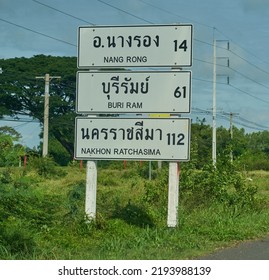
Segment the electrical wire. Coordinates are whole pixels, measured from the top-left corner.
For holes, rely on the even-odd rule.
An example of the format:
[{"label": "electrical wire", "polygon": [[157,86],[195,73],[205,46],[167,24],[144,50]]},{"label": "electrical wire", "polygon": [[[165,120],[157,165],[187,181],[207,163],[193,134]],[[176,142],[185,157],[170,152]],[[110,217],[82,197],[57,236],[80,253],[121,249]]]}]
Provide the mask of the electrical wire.
[{"label": "electrical wire", "polygon": [[[249,54],[255,58],[259,60],[263,63],[269,65],[269,63],[263,60],[255,54],[252,52],[251,52],[245,48],[236,43],[223,32],[220,29],[216,28],[217,33],[218,32],[227,39],[235,45],[237,46],[245,52]],[[245,59],[241,57],[237,54],[234,54],[237,56],[244,60]],[[258,67],[259,70],[263,71],[265,70],[261,69]],[[246,60],[246,62],[250,62],[248,61]],[[265,71],[265,72],[269,73],[266,71]]]},{"label": "electrical wire", "polygon": [[[258,59],[265,64],[267,64],[268,66],[269,63],[268,63],[261,59],[256,55],[246,49],[235,43],[223,32],[219,29],[217,28],[204,23],[202,23],[193,19],[187,18],[189,17],[184,17],[180,15],[162,8],[156,5],[154,5],[145,1],[141,0],[136,0],[143,3],[147,5],[155,8],[161,11],[180,18],[186,19],[190,21],[198,24],[205,27],[212,29],[216,31],[227,39],[232,42],[240,48],[252,56]],[[231,50],[229,50],[230,53],[243,60],[250,65],[263,72],[264,73],[269,74],[269,72],[265,70],[244,58],[235,52]],[[210,45],[208,46],[213,46],[213,44],[208,42],[203,41],[198,39],[195,39],[195,41],[205,44]],[[217,46],[217,48],[224,49],[223,47]]]},{"label": "electrical wire", "polygon": [[258,81],[251,78],[247,76],[241,72],[237,70],[232,67],[229,66],[228,68],[232,70],[234,72],[247,79],[251,81],[252,82],[256,83],[256,84],[261,86],[267,89],[269,89],[269,86],[267,86],[259,82]]},{"label": "electrical wire", "polygon": [[142,0],[136,0],[143,3],[147,5],[155,8],[161,11],[177,17],[180,18],[185,19],[189,21],[195,23],[199,23],[197,24],[202,25],[209,28],[214,28],[204,23],[199,22],[195,20],[191,19],[187,17],[181,16],[177,14],[160,7],[159,7],[156,5],[151,4],[146,2]]},{"label": "electrical wire", "polygon": [[[0,20],[7,23],[26,30],[66,44],[71,45],[77,47],[76,45],[54,37],[34,30],[12,22],[0,18]],[[58,9],[48,5],[36,0],[32,0],[32,1],[70,17],[74,18],[74,19],[82,21],[88,24],[95,25],[94,23],[85,20],[68,13],[62,11]],[[257,70],[269,75],[269,72],[263,69],[255,64],[251,62],[234,51],[230,49],[228,51],[233,55],[238,58],[255,68]],[[153,24],[153,22],[147,20],[141,17],[139,17],[125,10],[119,8],[106,2],[101,0],[97,0],[97,1],[126,14],[148,23]],[[253,95],[246,91],[241,89],[233,84],[230,84],[231,87],[240,92],[256,99],[265,103],[269,103],[269,101],[263,99]],[[145,4],[158,9],[169,14],[190,20],[189,18],[183,17],[164,9],[141,0],[136,0]],[[261,86],[269,89],[268,87],[245,75],[239,71],[235,69],[230,67],[231,70],[240,75],[246,79],[257,84]],[[227,38],[227,36],[217,28],[192,20],[191,21],[206,27],[214,29],[225,37]],[[199,39],[194,39],[196,42],[204,44],[209,46],[213,46],[213,44]],[[212,64],[214,63],[204,60],[193,58],[200,63]],[[204,79],[198,78],[192,78],[195,80],[211,83],[213,82]],[[242,49],[253,56],[258,57],[248,51],[238,45]],[[224,49],[223,47],[219,46],[220,49]],[[251,122],[255,125],[257,123]],[[219,84],[225,84],[223,83],[218,83]],[[262,59],[261,61],[265,63]]]},{"label": "electrical wire", "polygon": [[0,21],[4,22],[17,27],[31,32],[45,37],[51,39],[52,39],[59,42],[70,45],[76,47],[78,46],[74,44],[52,36],[42,33],[38,31],[36,31],[30,28],[28,28],[19,24],[17,24],[13,22],[6,20],[2,18],[0,18]]},{"label": "electrical wire", "polygon": [[[233,119],[233,123],[235,123],[247,128],[260,131],[267,131],[269,128],[268,126],[265,126],[249,120],[240,116],[234,116],[237,117]],[[212,110],[208,110],[195,107],[193,108],[192,109],[192,114],[199,114],[208,116],[210,115],[211,117],[212,113]],[[219,119],[220,118],[230,121],[230,118],[227,116],[231,114],[223,111],[222,112],[218,112],[216,113]],[[237,120],[238,118],[239,120],[239,121]]]},{"label": "electrical wire", "polygon": [[140,20],[145,22],[148,23],[153,24],[153,22],[146,20],[145,19],[135,15],[122,9],[110,4],[106,2],[101,0],[96,0],[99,2],[103,4],[113,8],[128,15]]},{"label": "electrical wire", "polygon": [[269,104],[269,101],[263,99],[257,96],[255,96],[246,91],[239,88],[235,86],[230,83],[229,82],[229,86],[230,86],[238,91],[251,97],[262,102]]},{"label": "electrical wire", "polygon": [[41,2],[36,0],[31,0],[36,3],[44,6],[58,12],[63,14],[72,18],[83,22],[91,25],[96,25],[93,23],[88,21],[73,15],[65,12],[56,8]]}]

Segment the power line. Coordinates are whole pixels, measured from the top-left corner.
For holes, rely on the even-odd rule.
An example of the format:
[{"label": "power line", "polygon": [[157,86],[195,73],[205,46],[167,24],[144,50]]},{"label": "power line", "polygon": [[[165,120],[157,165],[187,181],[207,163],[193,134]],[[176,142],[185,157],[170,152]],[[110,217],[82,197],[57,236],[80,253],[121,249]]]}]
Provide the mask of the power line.
[{"label": "power line", "polygon": [[15,122],[30,123],[39,123],[39,121],[35,120],[31,120],[16,118],[11,118],[13,119],[9,118],[3,118],[5,119],[0,118],[0,122]]},{"label": "power line", "polygon": [[[257,123],[249,120],[240,116],[237,116],[235,120],[233,120],[233,122],[242,126],[248,128],[261,131],[265,131],[269,129],[269,127]],[[193,108],[192,109],[192,113],[197,114],[207,115],[208,116],[212,114],[212,111],[195,107]],[[220,118],[230,121],[230,118],[227,116],[231,113],[223,112],[217,112],[217,116]],[[237,120],[239,119],[240,121]]]},{"label": "power line", "polygon": [[126,14],[131,16],[135,18],[151,24],[153,24],[153,22],[146,20],[145,19],[135,15],[131,13],[117,7],[106,2],[101,0],[97,0],[98,2],[103,3],[103,4],[113,8]]},{"label": "power line", "polygon": [[[226,34],[219,29],[215,27],[209,25],[189,18],[188,17],[184,17],[180,15],[167,10],[160,7],[159,6],[148,3],[146,1],[140,0],[136,0],[143,3],[147,5],[155,8],[161,11],[177,17],[189,20],[202,26],[204,26],[211,29],[214,29],[223,36],[227,38],[228,40],[232,42],[236,45],[240,47],[240,48],[254,57],[259,59],[259,60],[265,64],[269,64],[269,63],[268,63],[261,59],[256,55],[246,49],[242,47],[238,44],[234,43]],[[257,69],[267,74],[269,74],[269,72],[259,67],[253,63],[244,58],[235,52],[231,50],[229,50],[230,52],[239,58],[243,60]],[[213,46],[213,44],[197,39],[193,39],[196,41],[201,43],[206,44],[210,46]],[[217,46],[217,48],[222,48],[218,46]]]},{"label": "power line", "polygon": [[[230,38],[217,28],[211,26],[194,20],[186,17],[181,16],[177,14],[152,4],[146,2],[141,0],[137,0],[147,5],[155,8],[166,13],[176,16],[180,18],[185,18],[205,27],[214,29],[219,33],[225,37]],[[86,20],[73,15],[69,13],[64,12],[61,10],[36,0],[31,0],[34,2],[54,10],[65,15],[73,18],[79,20],[88,24],[95,25],[95,24]],[[147,20],[141,17],[139,17],[127,11],[101,0],[96,0],[110,7],[136,18],[145,22],[153,24],[153,22]],[[239,55],[235,52],[231,50],[229,50],[232,54],[243,60],[257,69],[267,74],[269,74],[269,72],[259,67],[258,66]],[[214,46],[212,45],[214,44],[207,42],[197,39],[193,39],[196,41],[200,43],[206,44],[210,46]],[[242,49],[255,57],[257,57],[257,56],[246,50],[237,44],[234,44],[240,47]],[[222,47],[218,46],[216,47],[220,48]],[[201,62],[203,61],[199,60],[197,60]],[[211,62],[206,62],[209,63]]]},{"label": "power line", "polygon": [[34,30],[18,24],[12,22],[4,19],[0,18],[0,20],[4,22],[17,27],[31,32],[37,34],[54,40],[59,42],[67,44],[72,46],[77,47],[77,45],[71,43],[57,38]]},{"label": "power line", "polygon": [[[54,7],[48,5],[36,0],[32,0],[32,1],[49,8],[54,10],[65,15],[73,18],[79,20],[88,24],[95,25],[94,23],[85,20],[81,18],[75,16],[69,13],[64,12],[61,10]],[[209,28],[213,28],[213,27],[190,19],[171,12],[167,10],[151,4],[141,0],[137,0],[147,5],[155,8],[172,15],[179,17],[188,19],[201,25],[205,26]],[[153,23],[144,19],[145,18],[138,17],[131,13],[117,7],[106,2],[101,0],[96,0],[108,6],[118,10],[129,15],[149,23]],[[248,63],[255,67],[259,70],[265,72],[263,73],[269,74],[269,72],[266,71],[245,59],[233,51],[229,50],[231,53]],[[213,47],[212,43],[209,43],[198,39],[193,39],[196,41]],[[214,64],[211,62],[209,62],[202,60],[194,58],[194,60],[210,64]],[[219,30],[219,29],[215,28],[219,33],[226,37],[227,37],[224,33]],[[243,77],[243,74],[236,70],[230,67],[232,70],[242,75]],[[250,78],[247,79],[249,79],[256,83],[258,83],[258,82]],[[218,48],[222,48],[223,47],[217,46]],[[265,87],[267,87],[262,84],[259,84]],[[221,66],[223,65],[219,65],[217,66]]]},{"label": "power line", "polygon": [[229,66],[229,70],[230,69],[234,72],[251,81],[252,82],[253,82],[265,88],[269,89],[269,87],[261,83],[256,80],[253,79],[249,77],[237,70]]},{"label": "power line", "polygon": [[78,17],[65,12],[49,5],[48,5],[36,0],[31,0],[36,3],[44,6],[58,12],[70,17],[83,22],[91,25],[96,25],[93,23]]},{"label": "power line", "polygon": [[[74,46],[77,46],[70,43],[48,35],[42,33],[20,25],[11,22],[3,19],[0,19],[5,22],[24,29],[46,37],[52,39]],[[36,0],[32,0],[32,1],[49,8],[61,13],[72,18],[83,21],[86,23],[94,25],[94,24],[78,17],[71,15],[73,14],[66,13],[60,10]],[[101,0],[96,0],[110,7],[129,15],[145,22],[153,24],[152,22],[145,19],[137,16],[131,13],[110,4],[106,2]],[[269,74],[267,71],[259,67],[255,64],[249,61],[240,55],[236,51],[229,50],[231,54],[241,59],[258,70],[263,72]],[[233,85],[229,85],[233,88],[258,100],[269,104],[269,102],[263,99],[253,95],[248,92],[237,87]],[[268,88],[268,87],[243,74],[239,71],[232,68],[229,68],[245,78],[261,86]],[[161,8],[150,4],[140,0],[139,1],[163,11],[179,17],[179,15],[173,13]],[[196,42],[208,45],[209,46],[213,46],[212,43],[206,42],[198,39],[194,39]],[[195,58],[194,60],[202,63],[213,64],[213,63],[208,61]],[[211,83],[213,82],[197,78],[192,78],[195,80]],[[193,20],[192,21],[198,24],[203,25],[209,28],[214,28],[212,27]],[[224,36],[227,37],[226,35],[216,28],[217,31]],[[242,49],[244,48],[237,45]],[[219,45],[218,48],[222,48]],[[223,83],[218,83],[219,84],[225,84]],[[221,66],[223,65],[218,65]]]},{"label": "power line", "polygon": [[169,14],[183,19],[187,19],[187,20],[198,24],[209,28],[213,28],[213,27],[208,25],[204,23],[199,22],[195,20],[191,19],[187,17],[181,16],[177,14],[165,9],[152,4],[146,2],[142,0],[138,0],[138,1],[143,3],[147,5],[155,8],[159,10]]},{"label": "power line", "polygon": [[244,90],[241,89],[235,86],[230,83],[229,82],[229,86],[230,86],[238,91],[240,91],[240,92],[245,94],[262,102],[269,104],[269,101],[263,99],[259,97],[253,95]]},{"label": "power line", "polygon": [[[229,82],[229,84],[222,82],[216,82],[216,84],[228,85],[229,86],[240,92],[249,96],[255,99],[265,103],[269,104],[269,101],[266,100],[254,95],[250,94],[250,93],[235,86]],[[194,78],[194,77],[191,79],[204,82],[209,83],[213,84],[212,83],[212,80],[207,80],[199,78]]]},{"label": "power line", "polygon": [[[220,33],[221,35],[225,37],[230,41],[232,42],[247,53],[254,57],[258,59],[263,63],[268,65],[269,63],[265,61],[260,58],[255,54],[251,52],[245,48],[242,47],[238,44],[234,42],[225,34],[217,28],[216,27],[216,31]],[[241,58],[240,55],[239,57]]]},{"label": "power line", "polygon": [[241,59],[253,67],[262,72],[269,75],[269,72],[263,69],[251,62],[239,55],[233,51],[231,50],[228,51],[237,57]]},{"label": "power line", "polygon": [[269,129],[269,127],[267,126],[262,125],[246,119],[240,116],[238,116],[238,119],[244,122],[246,122],[260,127],[265,129]]}]

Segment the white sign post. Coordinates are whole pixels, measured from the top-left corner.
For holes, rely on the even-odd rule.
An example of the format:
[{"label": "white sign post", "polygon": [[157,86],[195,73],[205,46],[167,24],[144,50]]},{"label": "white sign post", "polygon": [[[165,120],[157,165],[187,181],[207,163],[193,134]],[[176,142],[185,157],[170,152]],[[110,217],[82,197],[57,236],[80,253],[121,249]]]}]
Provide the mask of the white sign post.
[{"label": "white sign post", "polygon": [[178,222],[178,209],[179,189],[179,162],[170,162],[169,165],[169,174],[168,195],[168,206],[167,223],[168,227],[176,227]]},{"label": "white sign post", "polygon": [[97,165],[96,161],[87,161],[87,165],[86,167],[87,171],[86,182],[85,207],[86,221],[90,222],[96,218],[96,206],[97,186]]}]

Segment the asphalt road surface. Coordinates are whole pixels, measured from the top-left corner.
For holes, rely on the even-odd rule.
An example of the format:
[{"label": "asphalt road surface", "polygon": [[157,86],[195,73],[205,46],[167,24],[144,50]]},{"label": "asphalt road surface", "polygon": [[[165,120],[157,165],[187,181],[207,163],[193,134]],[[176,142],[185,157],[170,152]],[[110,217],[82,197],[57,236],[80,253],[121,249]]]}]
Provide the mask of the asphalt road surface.
[{"label": "asphalt road surface", "polygon": [[201,260],[269,260],[269,237],[267,237],[260,240],[254,241],[250,241],[241,243],[233,247],[220,250],[208,255],[198,258]]}]

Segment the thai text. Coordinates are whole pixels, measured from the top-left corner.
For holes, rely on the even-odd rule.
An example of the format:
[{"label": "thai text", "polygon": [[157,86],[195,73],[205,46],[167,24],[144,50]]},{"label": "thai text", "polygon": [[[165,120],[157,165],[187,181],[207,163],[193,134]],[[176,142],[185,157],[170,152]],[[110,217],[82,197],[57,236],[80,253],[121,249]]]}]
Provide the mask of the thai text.
[{"label": "thai text", "polygon": [[162,141],[163,137],[163,134],[162,129],[144,128],[143,125],[143,121],[137,121],[134,126],[127,128],[95,128],[89,129],[91,128],[81,128],[81,139],[94,140],[98,140],[102,139],[107,140],[158,140]]},{"label": "thai text", "polygon": [[84,140],[126,140],[135,141],[133,140],[142,141],[165,141],[168,146],[173,145],[171,146],[178,145],[185,145],[185,133],[163,133],[163,130],[159,128],[145,128],[143,121],[138,121],[133,126],[126,128],[99,128],[95,127],[91,128],[81,128],[81,139]]},{"label": "thai text", "polygon": [[143,47],[147,48],[153,46],[158,48],[160,44],[159,35],[154,36],[146,35],[143,36],[137,35],[134,36],[108,36],[105,38],[103,38],[99,36],[95,36],[93,39],[93,47],[98,48],[106,48],[104,47],[110,48],[114,48],[118,47],[122,48],[127,47],[131,48],[132,47],[139,47],[137,48]]},{"label": "thai text", "polygon": [[107,82],[102,82],[102,90],[104,94],[109,94],[113,93],[117,94],[121,93],[128,94],[147,94],[149,90],[149,82],[150,76],[146,77],[144,81],[133,81],[131,77],[124,77],[121,81],[120,76],[114,76]]}]

